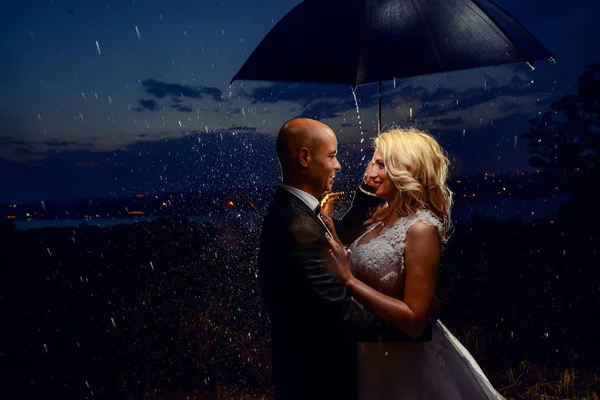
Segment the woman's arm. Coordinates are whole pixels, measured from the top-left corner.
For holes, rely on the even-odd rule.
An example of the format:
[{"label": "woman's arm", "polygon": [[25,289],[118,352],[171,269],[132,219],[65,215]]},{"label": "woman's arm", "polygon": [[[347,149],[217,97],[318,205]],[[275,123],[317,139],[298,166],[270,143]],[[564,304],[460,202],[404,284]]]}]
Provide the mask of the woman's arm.
[{"label": "woman's arm", "polygon": [[330,254],[330,269],[346,286],[359,302],[371,310],[388,323],[411,337],[419,337],[424,331],[429,323],[430,309],[433,302],[438,269],[441,252],[441,244],[437,228],[426,223],[417,222],[408,230],[405,246],[405,284],[404,301],[386,295],[372,288],[354,277],[350,271],[346,254],[343,248],[332,239],[328,239],[331,247]]}]

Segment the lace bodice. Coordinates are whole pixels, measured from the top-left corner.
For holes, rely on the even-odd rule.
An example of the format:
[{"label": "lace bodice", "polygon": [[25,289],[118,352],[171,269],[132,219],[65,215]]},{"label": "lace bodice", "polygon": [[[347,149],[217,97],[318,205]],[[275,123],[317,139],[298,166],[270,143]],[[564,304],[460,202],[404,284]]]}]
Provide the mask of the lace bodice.
[{"label": "lace bodice", "polygon": [[396,291],[398,279],[402,277],[404,269],[404,251],[406,236],[410,227],[418,221],[423,221],[438,228],[438,231],[442,237],[442,223],[429,210],[420,210],[416,213],[398,219],[392,226],[384,226],[379,235],[364,243],[357,245],[361,238],[381,225],[381,222],[373,223],[350,247],[349,261],[353,274],[370,285],[383,292],[388,293]]}]

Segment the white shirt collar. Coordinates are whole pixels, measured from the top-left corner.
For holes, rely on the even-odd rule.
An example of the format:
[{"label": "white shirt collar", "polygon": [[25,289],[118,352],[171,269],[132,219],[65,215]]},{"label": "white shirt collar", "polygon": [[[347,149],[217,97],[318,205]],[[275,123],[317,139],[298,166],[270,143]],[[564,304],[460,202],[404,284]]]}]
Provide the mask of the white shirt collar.
[{"label": "white shirt collar", "polygon": [[304,202],[311,210],[315,210],[319,204],[319,200],[310,194],[299,189],[285,184],[280,184],[280,187],[284,190],[294,195]]}]

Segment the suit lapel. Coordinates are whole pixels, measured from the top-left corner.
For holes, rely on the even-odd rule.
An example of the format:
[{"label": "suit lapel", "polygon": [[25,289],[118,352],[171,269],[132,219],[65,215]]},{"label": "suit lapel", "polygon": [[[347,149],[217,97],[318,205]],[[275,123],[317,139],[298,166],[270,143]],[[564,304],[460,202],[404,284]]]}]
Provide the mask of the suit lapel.
[{"label": "suit lapel", "polygon": [[326,226],[322,220],[318,218],[314,211],[309,208],[307,204],[303,202],[303,201],[293,194],[288,192],[284,189],[278,188],[279,193],[285,196],[293,207],[300,209],[304,212],[308,213],[315,222],[317,222],[322,229],[324,233],[329,232],[328,228]]}]

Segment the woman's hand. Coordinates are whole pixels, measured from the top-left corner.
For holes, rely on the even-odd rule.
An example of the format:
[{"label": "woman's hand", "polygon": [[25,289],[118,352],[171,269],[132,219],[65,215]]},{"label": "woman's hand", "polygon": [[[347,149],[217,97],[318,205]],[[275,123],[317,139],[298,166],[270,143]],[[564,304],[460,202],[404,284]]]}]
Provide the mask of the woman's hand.
[{"label": "woman's hand", "polygon": [[331,248],[328,252],[328,262],[327,264],[330,272],[346,285],[354,278],[350,270],[347,254],[347,252],[343,246],[328,235],[326,233],[326,237]]},{"label": "woman's hand", "polygon": [[376,188],[373,183],[372,179],[369,177],[369,173],[370,169],[373,165],[373,161],[370,161],[367,165],[360,184],[359,185],[359,190],[364,193],[368,195],[373,197],[377,197],[375,193],[376,192]]},{"label": "woman's hand", "polygon": [[335,241],[342,246],[343,246],[341,241],[338,236],[336,231],[335,226],[331,217],[321,211],[320,216],[323,221],[329,230],[332,234]]}]

